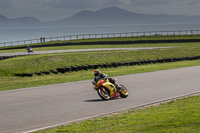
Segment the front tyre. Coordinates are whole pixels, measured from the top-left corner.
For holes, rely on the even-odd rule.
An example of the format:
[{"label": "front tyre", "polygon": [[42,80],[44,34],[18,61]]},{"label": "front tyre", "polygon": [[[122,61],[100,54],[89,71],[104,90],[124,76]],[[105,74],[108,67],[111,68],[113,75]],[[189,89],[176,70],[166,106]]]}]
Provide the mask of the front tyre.
[{"label": "front tyre", "polygon": [[101,89],[99,88],[97,91],[99,96],[104,100],[109,100],[110,99],[109,90],[105,88]]},{"label": "front tyre", "polygon": [[120,93],[120,97],[123,98],[127,98],[128,96],[128,90],[122,85],[120,85],[122,89],[121,89],[119,93]]}]

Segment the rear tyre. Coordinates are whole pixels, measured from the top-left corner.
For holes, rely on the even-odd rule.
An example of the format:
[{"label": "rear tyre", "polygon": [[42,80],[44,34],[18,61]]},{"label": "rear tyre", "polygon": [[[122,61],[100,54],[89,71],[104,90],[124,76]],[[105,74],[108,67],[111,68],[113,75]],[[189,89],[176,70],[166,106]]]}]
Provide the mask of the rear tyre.
[{"label": "rear tyre", "polygon": [[102,99],[103,100],[109,100],[110,98],[109,90],[106,88],[103,89],[106,91],[104,91],[101,89],[99,89],[97,90],[98,94]]},{"label": "rear tyre", "polygon": [[122,85],[120,85],[122,89],[121,89],[119,93],[120,93],[120,97],[123,98],[127,98],[128,96],[128,90]]}]

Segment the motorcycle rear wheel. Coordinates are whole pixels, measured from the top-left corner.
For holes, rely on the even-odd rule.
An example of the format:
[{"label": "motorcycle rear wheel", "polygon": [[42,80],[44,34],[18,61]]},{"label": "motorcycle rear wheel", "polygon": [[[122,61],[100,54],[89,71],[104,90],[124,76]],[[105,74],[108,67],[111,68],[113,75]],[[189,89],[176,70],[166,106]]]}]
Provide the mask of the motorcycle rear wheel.
[{"label": "motorcycle rear wheel", "polygon": [[97,90],[98,94],[102,99],[103,100],[109,100],[110,98],[109,90],[106,88],[103,89],[106,91],[104,91],[101,89],[99,89]]},{"label": "motorcycle rear wheel", "polygon": [[128,90],[122,85],[120,85],[123,89],[120,90],[120,97],[123,98],[127,98],[128,96]]}]

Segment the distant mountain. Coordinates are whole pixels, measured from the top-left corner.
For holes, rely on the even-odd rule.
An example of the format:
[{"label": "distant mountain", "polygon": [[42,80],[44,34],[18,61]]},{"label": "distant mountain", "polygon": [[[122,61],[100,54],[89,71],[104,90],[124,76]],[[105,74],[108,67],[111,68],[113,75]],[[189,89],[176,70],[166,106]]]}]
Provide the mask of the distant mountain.
[{"label": "distant mountain", "polygon": [[70,25],[99,25],[116,24],[127,24],[132,23],[133,20],[137,21],[139,20],[135,20],[135,17],[141,17],[142,14],[138,14],[134,13],[121,9],[117,7],[109,7],[111,8],[106,8],[96,11],[89,11],[85,10],[78,13],[73,16],[70,17],[62,20],[55,21],[55,23],[65,24]]},{"label": "distant mountain", "polygon": [[189,23],[200,22],[200,16],[193,16],[175,15],[171,15],[157,14],[159,15],[143,14],[135,13],[116,7],[108,7],[110,8],[106,8],[96,11],[91,11],[85,10],[78,13],[68,18],[52,22],[51,23],[51,24],[68,25],[103,25],[122,24],[143,24],[162,23]]},{"label": "distant mountain", "polygon": [[4,16],[0,15],[0,27],[17,27],[21,26],[19,27],[32,26],[36,26],[41,24],[41,21],[33,17],[26,17],[14,18],[10,19]]},{"label": "distant mountain", "polygon": [[141,14],[132,12],[116,7],[110,7],[108,8],[104,8],[100,10],[96,11],[92,11],[84,10],[70,17],[61,20],[46,22],[42,22],[39,20],[33,17],[25,17],[10,19],[0,15],[0,27],[5,26],[59,26],[69,26],[74,25],[72,26],[81,25],[104,25],[125,24],[145,24],[166,23],[200,23],[200,16],[194,16],[174,15],[168,15],[160,14],[156,15],[146,14]]}]

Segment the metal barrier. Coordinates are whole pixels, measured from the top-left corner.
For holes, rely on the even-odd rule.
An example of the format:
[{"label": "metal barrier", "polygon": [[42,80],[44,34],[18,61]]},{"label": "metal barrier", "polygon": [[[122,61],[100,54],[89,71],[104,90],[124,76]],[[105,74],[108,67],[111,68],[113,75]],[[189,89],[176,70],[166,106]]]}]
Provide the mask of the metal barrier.
[{"label": "metal barrier", "polygon": [[146,36],[164,35],[198,35],[200,32],[200,30],[184,30],[182,31],[157,31],[139,32],[134,32],[116,33],[111,33],[93,34],[88,34],[72,35],[66,36],[52,37],[48,37],[41,40],[41,38],[35,39],[25,40],[9,42],[4,42],[0,43],[0,47],[12,46],[21,45],[27,45],[41,43],[53,41],[65,41],[70,40],[87,39],[92,39],[103,38],[120,37],[129,37]]}]

